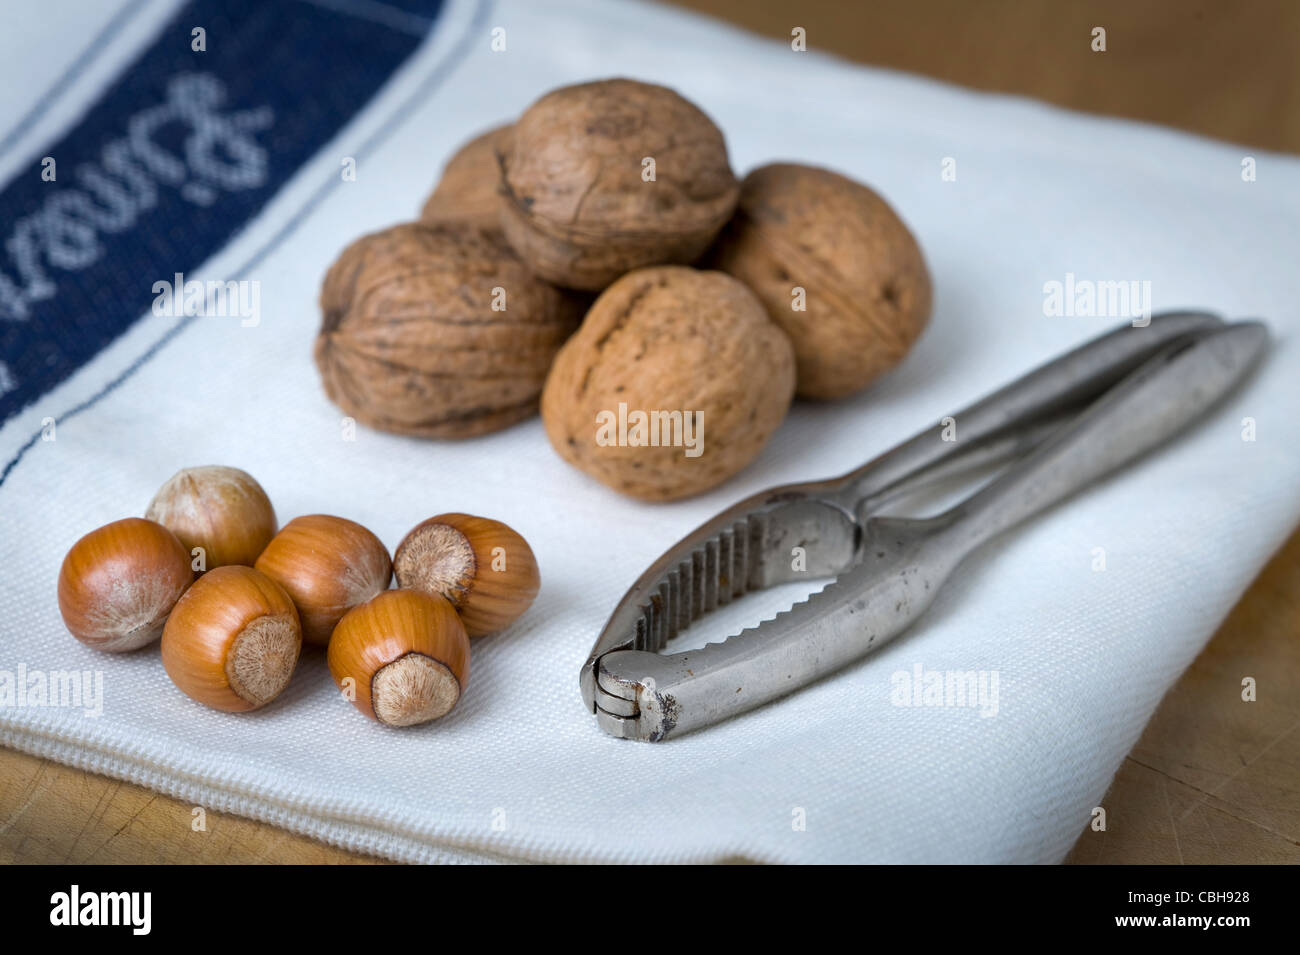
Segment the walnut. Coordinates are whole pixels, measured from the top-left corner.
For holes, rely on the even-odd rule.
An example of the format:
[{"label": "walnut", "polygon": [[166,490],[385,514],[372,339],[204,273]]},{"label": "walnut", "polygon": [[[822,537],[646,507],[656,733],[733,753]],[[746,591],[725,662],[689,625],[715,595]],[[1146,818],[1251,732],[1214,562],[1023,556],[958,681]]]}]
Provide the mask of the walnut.
[{"label": "walnut", "polygon": [[579,316],[570,298],[533,276],[509,250],[486,232],[466,225],[405,223],[361,238],[345,249],[327,273],[321,293],[323,323],[314,351],[327,395],[348,415],[381,430],[438,438],[462,438],[498,430],[533,415],[553,356],[577,325]]},{"label": "walnut", "polygon": [[485,132],[460,147],[444,167],[440,180],[421,211],[420,220],[426,223],[463,222],[478,226],[490,231],[497,231],[500,227],[500,168],[496,154],[509,148],[512,125],[506,124]]},{"label": "walnut", "polygon": [[631,269],[662,263],[689,263],[701,255],[733,212],[739,190],[720,130],[698,108],[668,88],[616,78],[557,89],[538,100],[516,121],[511,145],[500,153],[503,195],[501,220],[508,242],[538,275],[564,287],[598,291]]},{"label": "walnut", "polygon": [[564,459],[598,480],[623,493],[646,500],[670,500],[698,493],[725,481],[756,457],[783,419],[793,397],[795,374],[793,349],[786,335],[768,319],[760,302],[748,288],[726,274],[676,266],[662,266],[633,271],[609,286],[593,305],[581,327],[557,355],[542,395],[542,416],[550,442]]},{"label": "walnut", "polygon": [[868,187],[828,170],[793,164],[773,164],[754,170],[744,179],[737,212],[708,257],[708,264],[739,278],[755,290],[773,320],[788,332],[794,344],[798,367],[798,395],[819,399],[842,397],[859,390],[896,366],[923,332],[929,318],[932,296],[929,274],[916,240],[886,202]]}]

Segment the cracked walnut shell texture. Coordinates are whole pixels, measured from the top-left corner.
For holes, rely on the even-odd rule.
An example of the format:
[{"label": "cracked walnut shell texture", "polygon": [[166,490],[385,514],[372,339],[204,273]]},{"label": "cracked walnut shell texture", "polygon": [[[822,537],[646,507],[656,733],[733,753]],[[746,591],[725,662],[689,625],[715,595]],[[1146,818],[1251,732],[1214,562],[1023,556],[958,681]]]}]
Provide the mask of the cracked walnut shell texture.
[{"label": "cracked walnut shell texture", "polygon": [[[859,391],[899,364],[925,329],[932,305],[931,281],[920,248],[908,228],[885,201],[868,187],[831,171],[810,166],[782,163],[757,168],[744,178],[738,209],[707,258],[709,267],[721,269],[749,285],[762,300],[772,320],[785,329],[794,344],[798,365],[798,394],[803,398],[834,399]],[[795,288],[804,289],[806,310],[793,308]]]},{"label": "cracked walnut shell texture", "polygon": [[467,225],[405,223],[361,238],[345,249],[326,275],[321,294],[322,327],[315,345],[315,357],[327,395],[347,414],[379,430],[435,438],[463,438],[499,430],[534,414],[552,358],[580,322],[575,300],[536,278],[491,234]]},{"label": "cracked walnut shell texture", "polygon": [[536,274],[561,286],[597,292],[631,269],[663,263],[690,263],[702,254],[733,212],[740,188],[729,164],[723,133],[701,110],[669,88],[623,79],[613,79],[561,88],[545,95],[522,114],[514,126],[508,147],[500,151],[502,193],[501,223],[510,244]]},{"label": "cracked walnut shell texture", "polygon": [[493,233],[500,230],[500,171],[498,153],[509,148],[513,126],[506,124],[484,132],[461,146],[446,164],[435,189],[421,209],[420,220],[428,224],[449,223],[470,223]]},{"label": "cracked walnut shell texture", "polygon": [[[687,497],[720,484],[753,461],[783,420],[793,396],[795,373],[793,350],[787,336],[769,320],[754,293],[726,274],[676,266],[660,266],[634,271],[614,282],[594,303],[580,329],[558,354],[542,396],[542,415],[550,442],[565,460],[617,491],[642,499],[660,501]],[[631,412],[677,412],[694,414],[701,453],[693,458],[682,445],[634,446],[598,440],[600,416],[617,415],[621,403]]]}]

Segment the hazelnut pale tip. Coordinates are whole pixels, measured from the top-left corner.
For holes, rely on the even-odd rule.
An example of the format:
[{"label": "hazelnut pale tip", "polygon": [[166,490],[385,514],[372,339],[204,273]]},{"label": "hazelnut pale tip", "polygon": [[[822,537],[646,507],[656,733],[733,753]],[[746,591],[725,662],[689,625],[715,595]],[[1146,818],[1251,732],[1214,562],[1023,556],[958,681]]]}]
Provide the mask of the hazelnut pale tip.
[{"label": "hazelnut pale tip", "polygon": [[242,699],[256,707],[262,706],[274,699],[287,685],[294,671],[300,652],[300,632],[296,621],[288,614],[262,616],[249,623],[236,637],[228,653],[225,664],[226,675],[232,690]]},{"label": "hazelnut pale tip", "polygon": [[382,668],[375,674],[372,684],[372,701],[376,717],[383,723],[395,726],[416,725],[440,718],[456,706],[460,693],[460,684],[449,668],[438,660],[416,652],[411,652]]},{"label": "hazelnut pale tip", "polygon": [[411,532],[396,555],[395,570],[402,585],[428,593],[439,593],[457,607],[461,604],[474,578],[477,565],[473,547],[466,535],[459,528],[435,520],[424,523]]}]

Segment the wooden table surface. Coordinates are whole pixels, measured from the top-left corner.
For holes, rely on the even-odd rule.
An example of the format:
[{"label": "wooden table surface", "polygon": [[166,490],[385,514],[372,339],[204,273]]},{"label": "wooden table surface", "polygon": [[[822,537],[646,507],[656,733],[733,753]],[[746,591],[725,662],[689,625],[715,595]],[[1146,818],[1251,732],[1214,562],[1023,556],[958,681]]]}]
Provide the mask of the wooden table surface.
[{"label": "wooden table surface", "polygon": [[[1133,3],[1129,0],[1066,4],[1021,0],[889,0],[872,4],[829,0],[678,0],[683,5],[787,41],[794,26],[805,28],[810,48],[973,86],[1034,96],[1072,108],[1143,119],[1269,149],[1300,153],[1300,58],[1294,56],[1294,38],[1300,35],[1300,2],[1248,0],[1225,4],[1202,0]],[[1279,551],[1187,673],[1170,691],[1103,799],[1108,827],[1098,833],[1085,826],[1068,860],[1075,863],[1300,863],[1300,531]],[[139,787],[7,750],[0,750],[0,863],[333,863],[374,861],[253,821],[208,811],[205,832],[192,830],[192,806]],[[1107,52],[1092,53],[1089,40],[1096,25],[1107,29]],[[1259,698],[1243,703],[1240,686],[1244,677],[1256,678]]]}]

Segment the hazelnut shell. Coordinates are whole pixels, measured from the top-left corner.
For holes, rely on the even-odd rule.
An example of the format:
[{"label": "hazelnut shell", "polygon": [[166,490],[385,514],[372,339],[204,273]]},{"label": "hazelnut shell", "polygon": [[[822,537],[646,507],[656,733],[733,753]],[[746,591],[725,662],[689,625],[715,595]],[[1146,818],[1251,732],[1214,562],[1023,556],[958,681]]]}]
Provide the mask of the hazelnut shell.
[{"label": "hazelnut shell", "polygon": [[365,715],[387,725],[414,725],[442,717],[454,707],[468,681],[470,648],[462,622],[450,604],[442,597],[409,590],[388,591],[349,612],[340,622],[328,650],[328,666],[339,688],[351,691],[353,704]]},{"label": "hazelnut shell", "polygon": [[145,513],[146,519],[156,521],[171,530],[190,554],[197,548],[203,548],[206,569],[232,564],[251,566],[276,532],[277,522],[273,507],[263,488],[251,475],[237,468],[221,466],[204,466],[184,469],[168,480],[155,495]]},{"label": "hazelnut shell", "polygon": [[176,686],[199,703],[228,712],[243,712],[259,708],[274,699],[287,686],[299,656],[302,642],[299,616],[288,594],[269,577],[247,566],[229,565],[213,569],[201,577],[179,601],[168,620],[162,638],[161,655],[164,668]]},{"label": "hazelnut shell", "polygon": [[382,542],[364,526],[344,518],[328,515],[307,515],[293,519],[273,538],[255,564],[256,569],[283,587],[293,601],[300,615],[304,642],[321,646],[327,644],[335,626],[345,613],[387,589],[391,579],[391,560]]},{"label": "hazelnut shell", "polygon": [[138,518],[128,518],[105,525],[83,536],[72,546],[61,565],[57,588],[58,604],[66,626],[78,641],[101,650],[116,652],[131,651],[159,639],[169,613],[193,580],[189,553],[172,532],[158,523]]},{"label": "hazelnut shell", "polygon": [[427,519],[407,534],[394,553],[394,572],[399,587],[437,594],[448,600],[460,616],[470,638],[503,630],[518,618],[534,600],[541,585],[535,556],[525,539],[506,524],[496,520],[452,512]]}]

